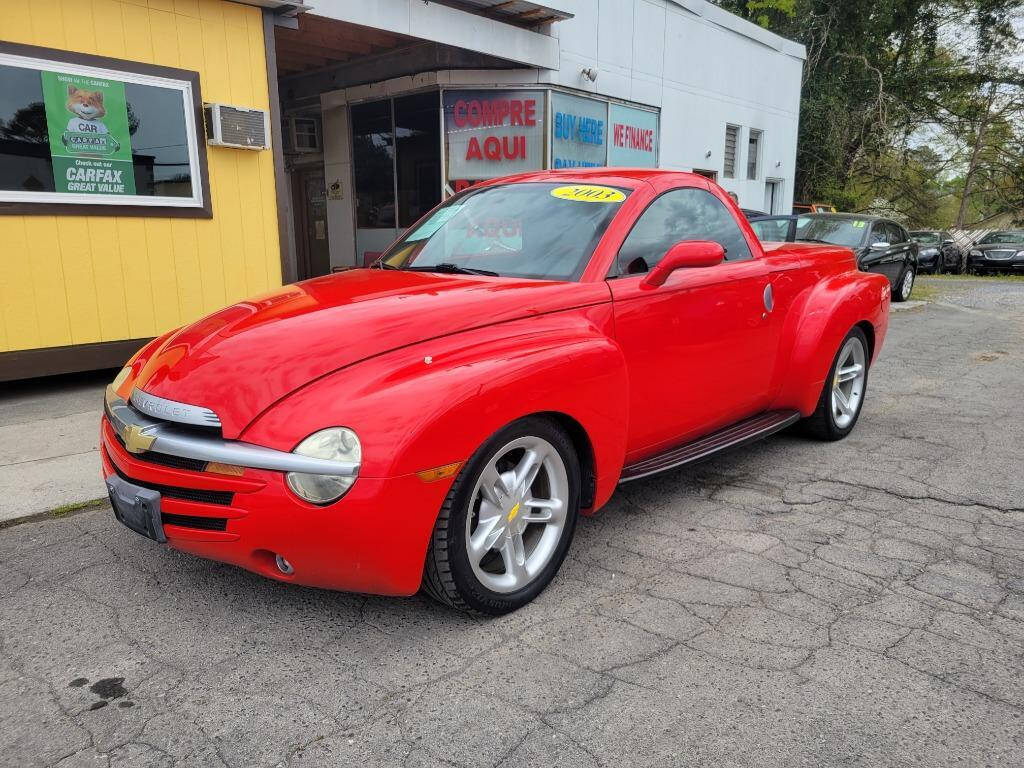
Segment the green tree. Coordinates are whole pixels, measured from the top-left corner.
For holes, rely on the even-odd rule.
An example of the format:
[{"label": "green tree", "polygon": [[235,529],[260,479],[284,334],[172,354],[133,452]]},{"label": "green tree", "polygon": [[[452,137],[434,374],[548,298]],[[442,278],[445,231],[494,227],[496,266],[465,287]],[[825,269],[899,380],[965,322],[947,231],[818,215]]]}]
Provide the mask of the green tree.
[{"label": "green tree", "polygon": [[[1018,166],[1022,117],[1016,95],[1024,88],[1024,75],[1013,55],[1022,48],[1012,22],[1021,12],[1020,0],[844,0],[718,0],[724,8],[806,46],[806,50],[797,163],[796,195],[802,199],[830,201],[847,210],[861,210],[878,198],[889,199],[915,221],[949,210],[944,197],[954,194],[947,180],[961,176],[961,194],[968,200],[977,193],[975,183],[983,179],[986,205],[1001,208],[1014,205],[1010,189],[1011,169]],[[1007,129],[991,130],[998,121]],[[917,151],[927,145],[934,154]]]}]

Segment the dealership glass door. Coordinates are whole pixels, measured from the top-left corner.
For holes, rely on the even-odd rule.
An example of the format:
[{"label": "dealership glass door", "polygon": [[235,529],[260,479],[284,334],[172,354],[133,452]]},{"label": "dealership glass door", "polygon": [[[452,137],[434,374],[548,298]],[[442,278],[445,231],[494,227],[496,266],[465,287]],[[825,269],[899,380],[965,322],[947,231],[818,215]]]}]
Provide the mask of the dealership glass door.
[{"label": "dealership glass door", "polygon": [[440,201],[441,189],[440,130],[439,97],[436,91],[355,105],[351,109],[356,216],[356,261],[358,265],[368,264],[393,241],[398,234]]}]

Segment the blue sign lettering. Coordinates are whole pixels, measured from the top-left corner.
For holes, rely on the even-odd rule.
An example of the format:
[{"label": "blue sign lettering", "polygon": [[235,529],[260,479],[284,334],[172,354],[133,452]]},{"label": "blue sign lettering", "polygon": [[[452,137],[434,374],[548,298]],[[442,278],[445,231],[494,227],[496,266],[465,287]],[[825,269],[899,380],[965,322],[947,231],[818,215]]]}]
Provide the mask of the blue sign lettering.
[{"label": "blue sign lettering", "polygon": [[561,112],[556,112],[554,118],[555,138],[598,146],[602,146],[604,142],[604,121],[591,117]]}]

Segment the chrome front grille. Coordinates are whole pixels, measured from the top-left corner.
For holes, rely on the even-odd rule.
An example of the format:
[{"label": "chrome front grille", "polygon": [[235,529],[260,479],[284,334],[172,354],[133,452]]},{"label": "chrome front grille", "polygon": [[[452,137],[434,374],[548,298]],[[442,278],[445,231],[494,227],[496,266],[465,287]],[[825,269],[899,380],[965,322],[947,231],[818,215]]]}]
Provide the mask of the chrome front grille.
[{"label": "chrome front grille", "polygon": [[997,250],[990,250],[983,252],[986,257],[991,260],[1008,260],[1012,258],[1016,251],[1012,250],[1004,250],[1001,249]]}]

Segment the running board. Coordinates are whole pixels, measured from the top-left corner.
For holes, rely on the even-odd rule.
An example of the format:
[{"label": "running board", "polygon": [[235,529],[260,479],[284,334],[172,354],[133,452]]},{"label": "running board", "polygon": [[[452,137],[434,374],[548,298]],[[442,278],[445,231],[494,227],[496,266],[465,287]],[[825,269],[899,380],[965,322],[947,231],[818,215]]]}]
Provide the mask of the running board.
[{"label": "running board", "polygon": [[691,442],[633,464],[624,467],[620,476],[620,484],[672,469],[701,460],[721,451],[737,447],[768,436],[785,428],[799,420],[800,416],[799,411],[769,411],[739,422]]}]

